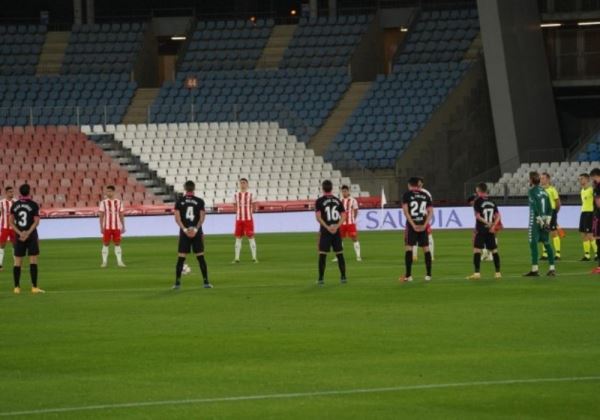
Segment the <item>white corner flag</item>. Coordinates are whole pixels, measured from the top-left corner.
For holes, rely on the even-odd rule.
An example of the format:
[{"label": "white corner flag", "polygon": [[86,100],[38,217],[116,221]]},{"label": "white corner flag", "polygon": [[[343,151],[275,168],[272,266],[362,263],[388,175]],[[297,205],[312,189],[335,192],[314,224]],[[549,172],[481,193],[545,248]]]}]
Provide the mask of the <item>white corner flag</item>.
[{"label": "white corner flag", "polygon": [[387,202],[384,189],[382,186],[381,193],[381,209],[383,209],[387,203]]}]

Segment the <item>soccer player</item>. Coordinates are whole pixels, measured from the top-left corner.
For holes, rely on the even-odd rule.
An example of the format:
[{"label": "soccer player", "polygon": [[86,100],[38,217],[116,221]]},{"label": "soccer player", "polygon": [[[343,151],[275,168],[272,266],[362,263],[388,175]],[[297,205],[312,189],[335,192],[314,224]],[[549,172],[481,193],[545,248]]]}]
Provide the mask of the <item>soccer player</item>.
[{"label": "soccer player", "polygon": [[[555,253],[555,260],[560,260],[561,256],[561,241],[558,228],[557,216],[561,206],[560,196],[556,188],[551,184],[551,177],[548,172],[541,173],[541,185],[548,194],[552,210],[552,218],[550,224],[550,235],[551,235]],[[541,260],[547,260],[548,257],[544,247]]]},{"label": "soccer player", "polygon": [[[589,173],[592,179],[594,184],[594,212],[593,231],[592,231],[595,241],[598,250],[600,250],[600,168],[595,168]],[[598,259],[598,266],[591,272],[594,274],[600,274],[600,255],[597,255]]]},{"label": "soccer player", "polygon": [[[432,256],[432,262],[434,259],[434,241],[432,233],[432,228],[429,222],[426,227],[426,232],[427,232],[429,248]],[[424,180],[422,177],[418,177],[419,183],[419,187],[423,193],[427,194],[432,202],[432,195],[428,190],[424,188]],[[413,250],[413,262],[416,262],[418,259],[418,247],[414,245]]]},{"label": "soccer player", "polygon": [[496,229],[500,222],[500,214],[496,205],[487,195],[487,184],[481,182],[476,188],[477,196],[473,204],[474,208],[476,223],[473,243],[474,245],[474,255],[473,259],[474,267],[474,274],[467,278],[471,280],[479,280],[481,277],[480,271],[482,250],[485,248],[492,253],[495,269],[495,279],[501,279],[500,264],[500,257],[498,253],[495,235]]},{"label": "soccer player", "polygon": [[590,250],[593,250],[593,256],[597,253],[596,245],[593,239],[592,231],[593,223],[594,199],[592,186],[590,184],[590,176],[586,173],[584,173],[579,176],[579,181],[581,188],[580,192],[582,205],[579,227],[579,232],[581,233],[583,245],[584,255],[580,261],[590,261]]},{"label": "soccer player", "polygon": [[32,293],[37,294],[46,292],[38,287],[38,269],[39,241],[37,229],[40,222],[39,211],[39,205],[30,197],[31,189],[28,184],[24,184],[19,187],[20,198],[11,206],[10,223],[17,237],[15,244],[14,253],[15,260],[13,269],[14,293],[18,295],[21,291],[20,286],[21,268],[24,256],[28,256],[30,268],[30,275],[32,286]]},{"label": "soccer player", "polygon": [[552,211],[548,194],[540,185],[540,176],[538,172],[530,172],[529,179],[530,188],[528,194],[529,206],[530,210],[528,236],[531,255],[532,266],[531,271],[525,274],[526,277],[539,277],[538,256],[538,243],[542,242],[548,255],[549,269],[547,276],[555,276],[554,253],[549,241],[549,233]]},{"label": "soccer player", "polygon": [[121,237],[125,232],[124,209],[121,199],[115,198],[115,187],[109,184],[105,189],[106,198],[99,203],[99,212],[100,230],[103,237],[103,245],[101,253],[102,259],[101,269],[107,267],[109,251],[109,246],[112,240],[114,247],[114,251],[117,261],[118,267],[126,267],[122,259]]},{"label": "soccer player", "polygon": [[431,281],[432,263],[432,255],[430,251],[427,230],[427,226],[430,222],[433,215],[432,203],[431,196],[420,189],[419,184],[419,178],[413,177],[408,180],[408,186],[409,190],[403,195],[402,203],[404,215],[406,220],[405,235],[405,261],[406,269],[405,276],[400,279],[401,281],[408,282],[412,281],[413,247],[417,245],[423,249],[425,257],[426,271],[425,281]]},{"label": "soccer player", "polygon": [[320,226],[320,231],[318,248],[319,254],[318,270],[319,276],[317,284],[320,286],[324,286],[324,276],[326,265],[327,253],[333,250],[336,255],[340,274],[340,280],[342,284],[347,283],[345,259],[343,253],[343,249],[342,238],[340,232],[340,227],[344,222],[346,218],[346,213],[343,205],[339,198],[335,197],[332,193],[333,185],[330,180],[324,180],[322,184],[323,195],[317,200],[315,205],[316,213],[316,219]]},{"label": "soccer player", "polygon": [[341,189],[342,195],[342,201],[345,211],[346,217],[340,229],[342,239],[349,238],[353,241],[353,245],[357,261],[362,261],[361,256],[360,244],[358,240],[358,236],[356,223],[358,215],[359,208],[357,200],[350,195],[350,191],[348,185],[343,185]]},{"label": "soccer player", "polygon": [[239,263],[240,259],[240,254],[242,247],[242,240],[243,236],[247,236],[249,243],[253,262],[258,263],[256,242],[254,236],[254,230],[253,215],[255,204],[252,193],[248,192],[248,188],[249,184],[247,178],[243,178],[239,180],[240,191],[235,194],[234,199],[234,207],[236,211],[236,216],[235,235],[236,239],[235,244],[235,256],[234,263]]},{"label": "soccer player", "polygon": [[185,194],[176,200],[175,207],[175,221],[180,228],[178,250],[178,258],[176,266],[176,280],[173,289],[178,290],[181,286],[181,277],[186,257],[192,251],[196,255],[203,278],[203,288],[213,288],[208,279],[208,273],[206,261],[204,255],[204,247],[202,226],[206,217],[204,200],[194,195],[195,187],[195,183],[189,180],[184,183]]},{"label": "soccer player", "polygon": [[10,223],[10,211],[14,201],[14,191],[12,186],[7,186],[5,189],[5,197],[0,202],[0,271],[3,271],[3,265],[5,249],[7,242],[10,241],[13,245],[13,253],[16,236],[14,231]]}]

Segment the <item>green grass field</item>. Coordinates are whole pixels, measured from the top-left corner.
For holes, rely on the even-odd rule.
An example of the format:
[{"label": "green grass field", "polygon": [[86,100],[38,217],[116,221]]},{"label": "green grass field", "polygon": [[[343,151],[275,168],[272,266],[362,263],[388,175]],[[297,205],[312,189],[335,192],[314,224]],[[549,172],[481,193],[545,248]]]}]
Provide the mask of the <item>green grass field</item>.
[{"label": "green grass field", "polygon": [[424,284],[422,257],[415,270],[415,283],[399,284],[397,280],[403,269],[402,236],[396,232],[362,234],[363,263],[355,263],[349,242],[347,248],[349,284],[339,285],[336,263],[328,263],[325,288],[316,287],[316,235],[258,235],[260,264],[251,264],[246,241],[241,265],[232,265],[233,238],[208,236],[205,243],[213,290],[202,290],[197,263],[189,260],[193,272],[184,278],[182,291],[171,291],[177,238],[125,239],[123,247],[127,269],[111,268],[100,270],[98,240],[44,241],[40,266],[40,286],[48,291],[45,295],[30,295],[28,270],[23,271],[23,294],[13,295],[10,265],[0,276],[0,416],[79,419],[84,418],[333,418],[421,418],[425,419],[560,418],[600,418],[600,278],[588,274],[594,263],[580,263],[581,249],[577,234],[571,231],[563,244],[563,261],[558,264],[558,278],[525,279],[520,276],[530,268],[525,232],[508,230],[500,235],[504,280],[494,281],[492,263],[483,263],[483,280],[474,283],[464,279],[471,271],[470,231],[437,232],[433,282]]}]

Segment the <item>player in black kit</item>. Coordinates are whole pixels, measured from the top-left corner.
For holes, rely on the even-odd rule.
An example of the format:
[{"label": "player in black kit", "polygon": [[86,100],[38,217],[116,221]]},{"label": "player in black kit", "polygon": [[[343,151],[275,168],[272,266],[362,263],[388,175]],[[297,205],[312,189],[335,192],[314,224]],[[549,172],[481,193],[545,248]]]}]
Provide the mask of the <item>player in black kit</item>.
[{"label": "player in black kit", "polygon": [[37,227],[40,221],[39,212],[39,205],[31,199],[31,189],[28,184],[24,184],[19,187],[20,197],[12,206],[11,209],[10,222],[16,234],[17,238],[14,249],[14,266],[13,270],[14,288],[14,293],[20,294],[20,282],[22,261],[25,256],[29,256],[30,274],[32,285],[32,293],[37,294],[46,292],[38,287],[38,269],[37,260],[39,253],[39,241]]},{"label": "player in black kit", "polygon": [[496,205],[487,195],[487,184],[481,183],[476,186],[476,197],[473,205],[476,223],[473,241],[474,255],[473,254],[474,274],[466,278],[473,280],[478,280],[481,278],[480,271],[482,250],[485,248],[492,253],[495,269],[495,279],[501,279],[500,266],[500,257],[498,253],[496,238],[495,233],[500,223],[500,214]]},{"label": "player in black kit", "polygon": [[419,178],[413,177],[409,179],[408,186],[409,190],[403,195],[402,201],[403,211],[406,219],[405,236],[405,260],[406,272],[404,277],[400,278],[400,281],[407,282],[412,282],[413,246],[417,245],[423,249],[425,257],[426,271],[425,281],[431,281],[432,261],[432,256],[429,247],[429,242],[427,230],[427,226],[431,221],[433,213],[431,196],[419,188]]},{"label": "player in black kit", "polygon": [[175,208],[175,219],[177,224],[180,228],[178,251],[178,260],[176,266],[176,280],[173,289],[179,289],[181,286],[181,276],[185,260],[187,255],[192,252],[196,255],[204,281],[204,288],[213,288],[208,279],[207,265],[204,255],[204,247],[202,226],[204,222],[206,214],[204,201],[200,198],[194,195],[195,185],[193,181],[187,181],[184,185],[185,194],[176,201]]},{"label": "player in black kit", "polygon": [[320,232],[318,249],[319,253],[319,276],[317,284],[321,287],[324,283],[324,275],[326,264],[327,253],[332,249],[336,255],[341,277],[340,279],[342,284],[347,283],[346,274],[346,268],[341,235],[339,229],[346,217],[345,210],[342,202],[332,194],[333,185],[329,179],[322,182],[322,188],[324,195],[316,201],[316,218],[320,226]]},{"label": "player in black kit", "polygon": [[[592,232],[595,239],[597,245],[600,245],[600,168],[595,168],[589,173],[592,179],[594,184],[593,190],[594,198],[594,211],[593,228]],[[594,274],[600,274],[600,248],[598,248],[597,254],[598,266],[591,272]]]}]

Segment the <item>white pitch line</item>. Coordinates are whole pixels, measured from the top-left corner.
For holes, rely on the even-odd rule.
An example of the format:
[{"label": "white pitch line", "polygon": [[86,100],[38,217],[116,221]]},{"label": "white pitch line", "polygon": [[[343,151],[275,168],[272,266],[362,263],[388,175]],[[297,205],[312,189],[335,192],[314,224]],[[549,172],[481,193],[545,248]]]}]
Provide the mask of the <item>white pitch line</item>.
[{"label": "white pitch line", "polygon": [[105,404],[72,407],[52,408],[6,412],[0,412],[0,417],[19,416],[84,411],[92,411],[127,408],[135,408],[155,406],[164,406],[202,404],[225,402],[251,401],[281,399],[288,399],[366,394],[399,392],[404,391],[440,389],[482,386],[494,386],[547,383],[600,381],[600,376],[589,376],[585,377],[568,377],[496,380],[450,383],[413,385],[389,387],[318,391],[256,395],[187,399]]}]

